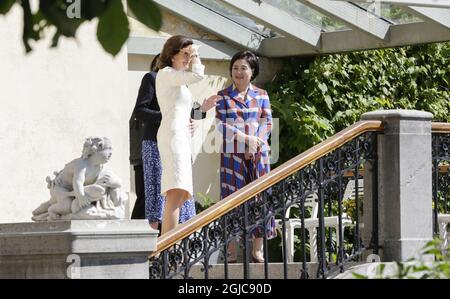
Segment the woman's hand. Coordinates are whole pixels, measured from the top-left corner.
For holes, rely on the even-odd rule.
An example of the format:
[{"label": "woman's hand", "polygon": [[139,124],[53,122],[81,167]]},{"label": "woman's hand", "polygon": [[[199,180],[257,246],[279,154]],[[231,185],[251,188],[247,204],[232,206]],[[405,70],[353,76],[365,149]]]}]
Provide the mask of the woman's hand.
[{"label": "woman's hand", "polygon": [[266,141],[261,138],[260,137],[247,135],[248,136],[246,142],[247,140],[248,148],[248,152],[249,154],[253,154],[258,152],[260,151],[263,144],[266,144]]},{"label": "woman's hand", "polygon": [[196,44],[192,44],[189,48],[191,56],[191,58],[194,58],[196,55],[198,58],[199,54],[198,50],[200,47],[200,45]]},{"label": "woman's hand", "polygon": [[191,118],[190,119],[190,123],[189,121],[188,127],[191,137],[193,136],[195,132],[198,127],[198,125],[196,121]]},{"label": "woman's hand", "polygon": [[222,97],[218,95],[214,95],[212,96],[211,96],[207,99],[204,100],[200,108],[202,112],[206,112],[210,110],[211,108],[216,107],[216,104],[218,100],[222,98]]},{"label": "woman's hand", "polygon": [[254,154],[252,153],[247,152],[244,154],[245,160],[250,160],[254,158]]},{"label": "woman's hand", "polygon": [[198,64],[202,63],[200,61],[198,49],[199,49],[200,45],[193,44],[189,47],[191,63],[194,64]]}]

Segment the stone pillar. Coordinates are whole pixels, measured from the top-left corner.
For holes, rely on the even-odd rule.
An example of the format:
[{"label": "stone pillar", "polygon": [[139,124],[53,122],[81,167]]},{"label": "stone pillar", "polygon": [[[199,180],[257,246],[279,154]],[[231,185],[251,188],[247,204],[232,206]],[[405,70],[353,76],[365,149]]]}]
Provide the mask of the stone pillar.
[{"label": "stone pillar", "polygon": [[[374,195],[374,190],[378,190],[378,186],[374,180],[377,172],[376,169],[378,166],[378,160],[376,161],[367,161],[364,165],[364,175],[363,182],[364,188],[363,207],[363,211],[360,217],[362,221],[362,230],[361,235],[363,243],[366,248],[370,246],[373,249],[364,251],[362,257],[365,262],[369,256],[375,253],[374,248],[376,239],[373,233],[375,229],[373,223],[374,203],[373,199],[375,194]],[[382,237],[381,233],[378,228],[378,246]],[[382,256],[382,252],[381,248],[378,248],[377,256]],[[377,211],[379,218],[382,217],[382,212],[378,209]],[[378,136],[378,144],[379,142],[380,136]]]},{"label": "stone pillar", "polygon": [[73,220],[71,221],[64,221],[33,223],[22,223],[0,224],[0,279],[13,278],[110,278],[118,279],[131,278],[149,278],[149,266],[148,257],[150,252],[156,250],[157,230],[152,230],[146,220]]},{"label": "stone pillar", "polygon": [[380,244],[383,248],[383,261],[404,261],[417,255],[425,244],[432,239],[432,164],[431,141],[431,113],[412,110],[381,110],[364,114],[361,120],[379,120],[383,121],[385,128],[384,134],[379,136],[378,149],[378,195]]}]

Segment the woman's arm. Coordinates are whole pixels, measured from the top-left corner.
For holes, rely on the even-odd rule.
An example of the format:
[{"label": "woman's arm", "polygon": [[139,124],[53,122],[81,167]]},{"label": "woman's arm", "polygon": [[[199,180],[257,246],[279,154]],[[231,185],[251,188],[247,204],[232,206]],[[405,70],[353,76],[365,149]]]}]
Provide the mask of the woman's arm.
[{"label": "woman's arm", "polygon": [[261,116],[259,120],[259,125],[257,131],[256,136],[266,141],[267,142],[271,133],[273,123],[272,114],[270,102],[267,92],[264,91],[264,93],[261,97],[261,105],[260,109],[262,110]]},{"label": "woman's arm", "polygon": [[173,68],[169,67],[163,69],[158,72],[158,78],[159,76],[162,83],[174,86],[179,86],[192,84],[201,81],[204,77],[204,72],[205,66],[200,63],[192,64],[192,71],[178,71]]},{"label": "woman's arm", "polygon": [[137,99],[134,114],[136,119],[143,121],[155,124],[160,124],[162,117],[160,111],[151,109],[150,106],[153,101],[156,101],[155,84],[155,78],[151,73],[147,73],[142,80]]}]

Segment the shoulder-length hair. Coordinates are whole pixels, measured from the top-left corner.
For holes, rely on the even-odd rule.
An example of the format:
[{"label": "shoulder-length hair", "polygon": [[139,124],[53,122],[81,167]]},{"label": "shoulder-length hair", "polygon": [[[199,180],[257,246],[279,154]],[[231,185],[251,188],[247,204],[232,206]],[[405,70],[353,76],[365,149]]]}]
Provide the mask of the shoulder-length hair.
[{"label": "shoulder-length hair", "polygon": [[252,76],[250,80],[252,81],[253,80],[258,76],[259,72],[259,64],[257,56],[252,51],[244,50],[246,51],[241,51],[236,53],[232,58],[230,62],[229,68],[230,76],[232,75],[232,70],[234,63],[238,60],[242,59],[246,60],[252,70]]},{"label": "shoulder-length hair", "polygon": [[158,60],[158,66],[157,64],[158,69],[162,69],[168,66],[172,66],[172,58],[181,51],[180,50],[193,44],[192,39],[184,36],[179,35],[175,35],[168,39],[164,45],[162,51]]},{"label": "shoulder-length hair", "polygon": [[150,66],[149,71],[152,72],[152,71],[157,72],[158,70],[158,66],[157,68],[159,57],[160,57],[160,53],[158,53],[154,58],[151,63]]}]

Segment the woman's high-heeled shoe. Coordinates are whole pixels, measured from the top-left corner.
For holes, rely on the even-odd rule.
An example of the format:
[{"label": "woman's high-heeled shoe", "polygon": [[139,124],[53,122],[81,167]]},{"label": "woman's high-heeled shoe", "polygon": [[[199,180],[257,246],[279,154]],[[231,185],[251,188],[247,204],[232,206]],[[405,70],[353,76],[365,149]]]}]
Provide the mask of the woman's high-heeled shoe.
[{"label": "woman's high-heeled shoe", "polygon": [[233,263],[237,263],[237,257],[234,255],[236,254],[228,253],[227,263],[229,264]]},{"label": "woman's high-heeled shoe", "polygon": [[253,251],[251,255],[252,257],[252,262],[255,263],[264,263],[265,259],[264,261],[264,258],[258,258],[254,256]]}]

